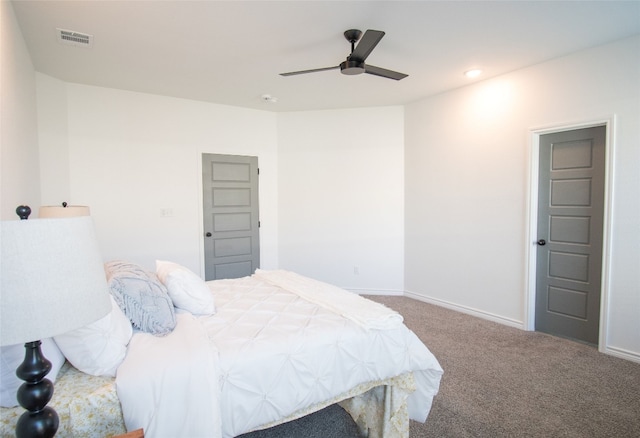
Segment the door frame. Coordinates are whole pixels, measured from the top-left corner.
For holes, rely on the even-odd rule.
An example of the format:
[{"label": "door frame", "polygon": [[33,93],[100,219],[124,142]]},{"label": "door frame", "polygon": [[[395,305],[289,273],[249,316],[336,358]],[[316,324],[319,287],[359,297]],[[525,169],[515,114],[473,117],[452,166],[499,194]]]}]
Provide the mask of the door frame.
[{"label": "door frame", "polygon": [[580,122],[560,124],[531,128],[529,132],[529,158],[527,239],[525,244],[526,252],[526,272],[524,322],[524,328],[529,331],[535,330],[536,287],[538,224],[538,194],[540,137],[546,134],[605,125],[605,161],[603,231],[601,297],[600,308],[598,346],[599,352],[605,352],[608,327],[610,273],[611,220],[613,193],[613,176],[614,172],[613,161],[615,141],[615,115],[607,117]]}]

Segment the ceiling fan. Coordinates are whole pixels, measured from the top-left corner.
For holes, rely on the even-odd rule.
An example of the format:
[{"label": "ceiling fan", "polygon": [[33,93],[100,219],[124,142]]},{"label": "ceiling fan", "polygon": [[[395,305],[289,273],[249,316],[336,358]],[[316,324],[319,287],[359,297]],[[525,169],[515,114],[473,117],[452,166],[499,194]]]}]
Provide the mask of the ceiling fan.
[{"label": "ceiling fan", "polygon": [[375,30],[367,30],[363,35],[361,31],[356,29],[351,29],[344,32],[344,36],[351,44],[351,53],[343,62],[336,66],[284,73],[279,74],[282,76],[290,76],[336,69],[340,68],[341,74],[354,75],[365,73],[396,80],[401,80],[409,75],[405,74],[374,66],[365,64],[365,60],[384,36],[386,32]]}]

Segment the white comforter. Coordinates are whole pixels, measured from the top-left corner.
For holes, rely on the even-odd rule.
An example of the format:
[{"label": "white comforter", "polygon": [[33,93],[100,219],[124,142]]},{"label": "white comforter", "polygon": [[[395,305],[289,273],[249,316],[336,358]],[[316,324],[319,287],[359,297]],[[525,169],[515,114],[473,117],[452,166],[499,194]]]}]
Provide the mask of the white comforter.
[{"label": "white comforter", "polygon": [[144,429],[145,437],[189,438],[206,437],[218,438],[221,436],[219,394],[218,354],[214,344],[210,342],[200,322],[190,313],[177,314],[177,325],[173,332],[165,337],[156,337],[147,333],[135,333],[130,342],[126,358],[118,369],[116,380],[117,395],[120,401],[127,430]]},{"label": "white comforter", "polygon": [[[334,398],[361,383],[378,380],[413,371],[418,389],[409,397],[409,414],[412,419],[425,421],[433,398],[438,390],[442,369],[435,358],[416,336],[401,323],[401,317],[390,309],[329,285],[284,271],[258,271],[254,276],[231,280],[220,280],[207,283],[216,299],[216,314],[208,317],[194,317],[188,314],[178,315],[178,327],[165,339],[137,333],[132,340],[127,357],[118,371],[117,388],[128,430],[144,427],[146,437],[233,437],[286,417],[307,406]],[[354,311],[354,304],[365,312]]]}]

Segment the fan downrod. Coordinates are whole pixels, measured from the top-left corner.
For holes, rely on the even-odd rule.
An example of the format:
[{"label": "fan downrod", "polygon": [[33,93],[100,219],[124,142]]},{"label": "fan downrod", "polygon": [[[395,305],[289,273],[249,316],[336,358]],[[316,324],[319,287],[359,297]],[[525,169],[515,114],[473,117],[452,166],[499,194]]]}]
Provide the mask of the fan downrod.
[{"label": "fan downrod", "polygon": [[[341,73],[347,75],[356,75],[361,74],[365,72],[365,66],[363,61],[352,60],[347,56],[347,60],[341,63],[340,66]],[[350,29],[344,32],[345,37],[351,44],[351,54],[354,51],[356,42],[360,40],[362,33],[359,29]]]}]

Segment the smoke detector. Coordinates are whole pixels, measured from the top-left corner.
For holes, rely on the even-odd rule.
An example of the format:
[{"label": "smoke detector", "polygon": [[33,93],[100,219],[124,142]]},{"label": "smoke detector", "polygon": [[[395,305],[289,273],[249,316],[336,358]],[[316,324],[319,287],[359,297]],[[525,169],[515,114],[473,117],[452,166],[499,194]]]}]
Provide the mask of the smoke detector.
[{"label": "smoke detector", "polygon": [[76,46],[90,48],[93,44],[93,35],[91,35],[75,31],[58,28],[56,28],[57,39],[59,43]]},{"label": "smoke detector", "polygon": [[277,103],[279,99],[268,94],[263,94],[261,97],[262,101],[266,103]]}]

